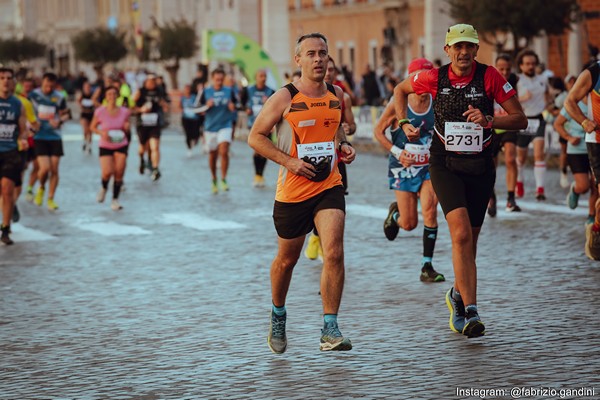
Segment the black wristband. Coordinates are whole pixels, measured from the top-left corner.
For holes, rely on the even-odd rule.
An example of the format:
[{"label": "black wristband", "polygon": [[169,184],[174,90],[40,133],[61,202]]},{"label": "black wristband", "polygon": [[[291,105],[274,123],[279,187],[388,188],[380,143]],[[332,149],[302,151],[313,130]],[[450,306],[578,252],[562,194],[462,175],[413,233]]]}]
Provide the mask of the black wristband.
[{"label": "black wristband", "polygon": [[341,150],[341,146],[345,144],[351,147],[353,147],[351,143],[347,141],[343,141],[339,142],[338,146],[338,150],[342,151]]}]

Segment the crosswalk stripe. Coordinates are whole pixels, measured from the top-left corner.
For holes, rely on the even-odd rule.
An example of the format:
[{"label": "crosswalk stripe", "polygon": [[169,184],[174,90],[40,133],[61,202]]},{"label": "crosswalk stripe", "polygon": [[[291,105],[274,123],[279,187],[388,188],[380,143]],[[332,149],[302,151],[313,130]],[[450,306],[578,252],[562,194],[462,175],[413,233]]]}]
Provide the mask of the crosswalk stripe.
[{"label": "crosswalk stripe", "polygon": [[22,224],[14,224],[10,226],[12,231],[11,238],[17,243],[21,242],[38,241],[45,241],[52,240],[56,239],[56,237],[38,230],[26,227]]},{"label": "crosswalk stripe", "polygon": [[193,229],[202,231],[209,230],[240,229],[245,228],[246,226],[237,222],[229,220],[218,220],[202,215],[190,213],[166,213],[168,214],[163,214],[161,219],[163,224],[181,225]]},{"label": "crosswalk stripe", "polygon": [[152,232],[137,226],[121,224],[110,221],[78,221],[71,224],[79,229],[99,234],[103,236],[117,236],[140,235],[145,235],[152,234]]}]

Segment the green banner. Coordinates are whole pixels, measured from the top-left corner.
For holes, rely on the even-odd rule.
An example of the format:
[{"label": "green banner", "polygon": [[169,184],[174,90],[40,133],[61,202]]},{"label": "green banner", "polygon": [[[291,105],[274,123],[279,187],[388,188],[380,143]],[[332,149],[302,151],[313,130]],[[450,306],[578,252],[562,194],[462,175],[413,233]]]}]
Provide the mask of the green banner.
[{"label": "green banner", "polygon": [[250,38],[242,34],[233,31],[220,29],[218,30],[204,30],[202,36],[202,59],[203,63],[207,63],[211,61],[224,61],[234,63],[238,65],[250,83],[254,83],[256,72],[261,69],[265,69],[267,73],[267,85],[276,90],[283,85],[278,69],[264,49],[256,42]]}]

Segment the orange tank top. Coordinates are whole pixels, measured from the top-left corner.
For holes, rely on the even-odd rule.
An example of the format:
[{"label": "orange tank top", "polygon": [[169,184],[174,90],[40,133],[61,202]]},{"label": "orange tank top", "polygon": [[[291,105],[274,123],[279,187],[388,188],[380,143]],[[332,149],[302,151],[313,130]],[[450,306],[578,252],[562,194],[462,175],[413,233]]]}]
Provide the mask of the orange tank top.
[{"label": "orange tank top", "polygon": [[329,176],[321,182],[314,182],[302,176],[295,175],[282,166],[280,169],[275,200],[282,202],[295,203],[309,199],[326,190],[342,184],[341,177],[337,167],[337,154],[335,144],[335,137],[341,121],[341,104],[332,85],[327,84],[328,91],[325,96],[318,98],[311,98],[299,92],[291,83],[285,86],[290,91],[292,98],[289,112],[277,125],[278,148],[293,157],[302,158],[306,156],[317,161],[324,157],[330,157],[331,163],[331,170]]}]

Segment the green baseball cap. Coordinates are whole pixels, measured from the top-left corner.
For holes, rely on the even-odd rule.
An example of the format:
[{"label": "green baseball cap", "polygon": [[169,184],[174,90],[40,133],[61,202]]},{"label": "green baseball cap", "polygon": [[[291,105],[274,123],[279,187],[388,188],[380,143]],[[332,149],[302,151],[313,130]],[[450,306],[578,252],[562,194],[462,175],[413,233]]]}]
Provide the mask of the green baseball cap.
[{"label": "green baseball cap", "polygon": [[479,43],[478,34],[474,27],[468,24],[457,24],[450,27],[447,32],[446,37],[446,45],[451,46],[457,43],[462,42],[469,42],[477,44]]}]

